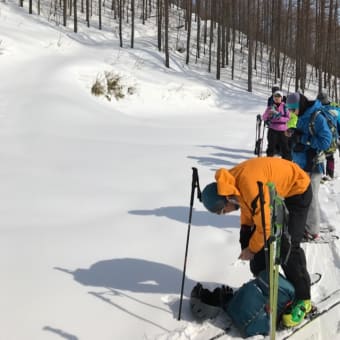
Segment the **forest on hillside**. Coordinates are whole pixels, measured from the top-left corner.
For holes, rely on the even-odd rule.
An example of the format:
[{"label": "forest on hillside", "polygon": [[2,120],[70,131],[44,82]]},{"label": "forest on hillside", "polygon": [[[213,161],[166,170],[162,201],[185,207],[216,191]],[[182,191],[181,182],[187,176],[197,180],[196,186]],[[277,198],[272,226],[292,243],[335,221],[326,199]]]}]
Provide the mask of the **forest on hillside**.
[{"label": "forest on hillside", "polygon": [[[261,72],[269,87],[272,83],[291,84],[297,90],[304,92],[312,81],[319,90],[326,88],[332,100],[339,101],[340,79],[340,47],[339,0],[19,0],[18,6],[27,7],[29,14],[44,15],[50,20],[78,32],[80,25],[95,27],[100,30],[117,31],[120,46],[134,48],[136,23],[144,25],[151,22],[154,26],[157,47],[164,55],[164,64],[171,68],[169,55],[175,50],[185,54],[185,64],[195,63],[202,58],[206,59],[207,71],[216,73],[216,79],[221,79],[221,70],[229,67],[231,80],[234,78],[235,60],[237,54],[247,65],[247,91],[252,92],[253,76]],[[267,66],[263,70],[263,62]]]}]

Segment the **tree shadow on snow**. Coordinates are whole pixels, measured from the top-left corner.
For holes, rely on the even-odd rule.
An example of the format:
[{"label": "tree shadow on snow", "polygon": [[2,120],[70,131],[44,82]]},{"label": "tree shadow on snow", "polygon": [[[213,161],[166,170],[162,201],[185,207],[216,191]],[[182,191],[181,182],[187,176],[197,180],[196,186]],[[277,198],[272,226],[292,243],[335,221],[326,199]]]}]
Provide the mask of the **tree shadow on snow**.
[{"label": "tree shadow on snow", "polygon": [[[123,297],[131,301],[162,312],[171,313],[176,317],[179,309],[181,285],[182,279],[182,271],[174,267],[161,263],[145,260],[133,258],[118,258],[116,259],[104,260],[95,263],[88,268],[80,268],[73,271],[65,268],[55,267],[56,270],[72,275],[75,281],[85,286],[99,287],[107,289],[103,292],[97,292],[90,291],[89,294],[101,300],[130,315],[161,328],[161,326],[137,314],[131,309],[124,306],[121,302]],[[170,308],[171,312],[166,309],[152,304],[134,296],[129,295],[127,292],[140,293],[155,293],[168,295],[163,298],[163,302]],[[189,309],[188,299],[191,291],[197,282],[186,276],[185,279],[183,305],[183,319],[190,320],[191,316]],[[220,283],[200,281],[206,287],[217,287]],[[49,327],[47,330],[53,331]]]},{"label": "tree shadow on snow", "polygon": [[[199,211],[193,208],[193,212],[192,216],[191,225],[195,227],[212,226],[212,227],[223,228],[230,227],[235,228],[239,228],[239,215],[232,215],[230,214],[221,216],[214,214],[207,211]],[[188,224],[189,220],[189,214],[190,208],[188,202],[188,207],[175,206],[171,207],[163,207],[155,209],[149,210],[130,210],[129,213],[134,215],[145,216],[152,215],[160,217],[166,217],[183,223]]]},{"label": "tree shadow on snow", "polygon": [[58,335],[63,338],[69,340],[78,340],[78,337],[75,336],[60,329],[54,328],[49,326],[45,326],[43,329],[43,330],[51,332]]},{"label": "tree shadow on snow", "polygon": [[[182,271],[174,267],[161,263],[145,260],[133,258],[118,258],[116,259],[104,260],[95,263],[86,269],[82,268],[73,271],[65,268],[55,267],[54,269],[64,272],[73,276],[74,280],[83,285],[97,287],[103,287],[111,289],[142,293],[179,294],[182,277]],[[185,294],[188,295],[196,282],[186,276],[185,283]],[[211,283],[204,283],[210,285]]]},{"label": "tree shadow on snow", "polygon": [[[250,158],[254,158],[254,153],[248,149],[242,149],[230,148],[222,147],[214,145],[199,145],[199,147],[204,148],[211,148],[217,151],[212,153],[210,157],[192,156],[188,156],[189,160],[190,159],[196,160],[200,165],[205,166],[213,166],[212,170],[216,170],[221,167],[231,168],[244,161]],[[213,178],[209,181],[209,182],[213,181]]]}]

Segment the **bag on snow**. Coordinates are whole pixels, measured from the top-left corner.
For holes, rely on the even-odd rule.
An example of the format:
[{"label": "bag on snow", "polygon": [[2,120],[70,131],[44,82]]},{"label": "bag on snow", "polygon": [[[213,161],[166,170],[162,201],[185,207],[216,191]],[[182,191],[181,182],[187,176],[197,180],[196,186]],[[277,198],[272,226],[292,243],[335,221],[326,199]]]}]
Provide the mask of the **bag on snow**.
[{"label": "bag on snow", "polygon": [[[258,334],[265,335],[269,335],[269,290],[268,275],[266,271],[262,271],[257,278],[245,283],[235,294],[228,305],[226,311],[239,331],[246,337],[253,336]],[[290,282],[280,274],[279,276],[278,302],[277,313],[277,320],[279,320],[284,311],[292,302],[294,300],[295,292],[294,288]]]}]

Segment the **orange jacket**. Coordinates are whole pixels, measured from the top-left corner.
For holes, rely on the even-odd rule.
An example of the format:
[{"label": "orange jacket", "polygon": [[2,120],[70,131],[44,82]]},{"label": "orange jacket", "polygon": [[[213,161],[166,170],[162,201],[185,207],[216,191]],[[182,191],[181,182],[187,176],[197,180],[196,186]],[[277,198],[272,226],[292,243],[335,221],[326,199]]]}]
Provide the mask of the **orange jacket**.
[{"label": "orange jacket", "polygon": [[218,194],[226,196],[235,195],[239,197],[241,216],[241,224],[252,226],[256,226],[255,232],[253,233],[249,243],[249,250],[256,254],[264,245],[264,241],[263,228],[261,216],[260,203],[258,199],[256,208],[253,215],[253,209],[251,205],[253,201],[259,193],[257,181],[263,182],[265,206],[264,207],[265,214],[266,236],[268,240],[270,233],[270,221],[269,190],[266,183],[270,182],[274,183],[278,194],[284,198],[304,193],[310,184],[310,179],[307,173],[294,163],[280,158],[270,157],[260,157],[251,159],[243,162],[229,170],[222,168],[216,171],[215,177],[217,184]]}]

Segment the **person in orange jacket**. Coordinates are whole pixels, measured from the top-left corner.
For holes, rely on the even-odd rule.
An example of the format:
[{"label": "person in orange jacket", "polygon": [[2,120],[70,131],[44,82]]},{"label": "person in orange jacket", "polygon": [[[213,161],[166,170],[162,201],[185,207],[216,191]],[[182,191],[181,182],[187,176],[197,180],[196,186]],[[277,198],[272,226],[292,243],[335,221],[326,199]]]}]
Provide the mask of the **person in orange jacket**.
[{"label": "person in orange jacket", "polygon": [[[304,235],[304,230],[309,206],[312,199],[312,192],[309,175],[295,163],[281,158],[269,157],[261,157],[247,160],[229,170],[222,168],[216,171],[215,176],[216,181],[207,185],[202,192],[202,203],[211,213],[223,214],[240,209],[240,219],[241,225],[240,234],[241,252],[239,258],[243,260],[249,260],[252,273],[256,276],[265,269],[264,228],[267,241],[270,235],[271,212],[269,203],[270,199],[269,189],[265,184],[270,182],[274,183],[278,194],[285,199],[285,203],[289,212],[288,231],[291,241],[283,234],[281,241],[281,257],[285,260],[289,256],[285,263],[281,264],[286,277],[293,285],[295,289],[296,299],[290,311],[283,315],[283,322],[286,327],[293,327],[299,324],[312,309],[310,287],[310,279],[307,269],[305,253],[300,244]],[[264,204],[265,226],[263,226],[259,196],[258,181],[264,183]]]}]

